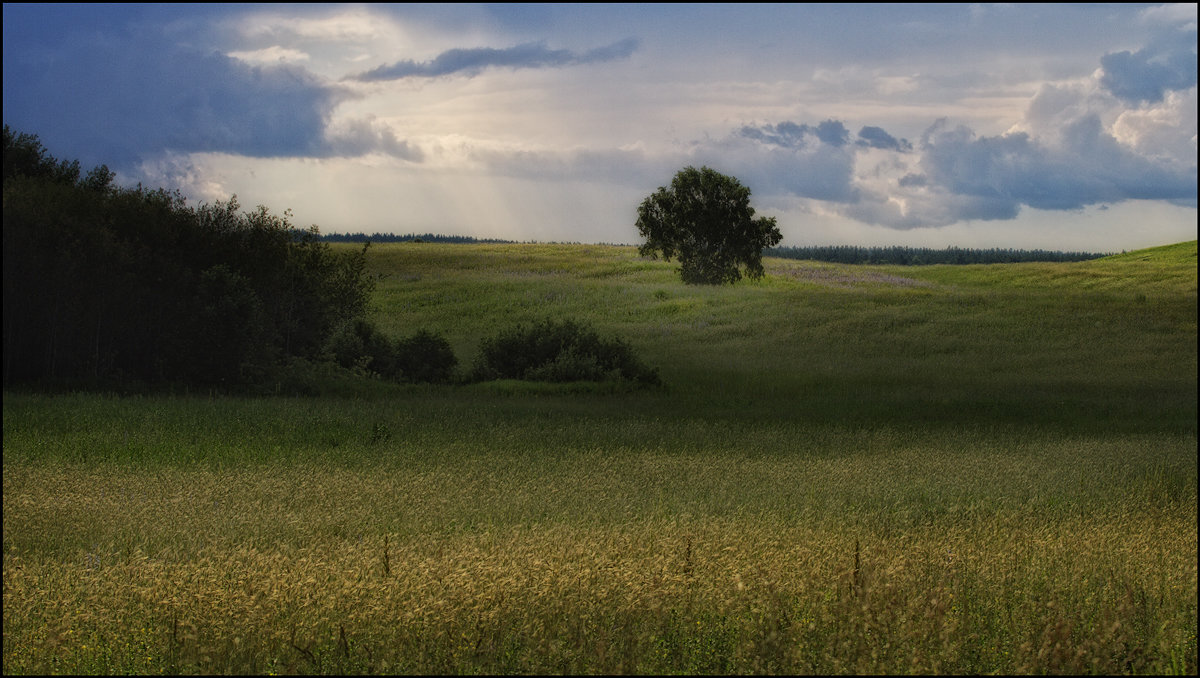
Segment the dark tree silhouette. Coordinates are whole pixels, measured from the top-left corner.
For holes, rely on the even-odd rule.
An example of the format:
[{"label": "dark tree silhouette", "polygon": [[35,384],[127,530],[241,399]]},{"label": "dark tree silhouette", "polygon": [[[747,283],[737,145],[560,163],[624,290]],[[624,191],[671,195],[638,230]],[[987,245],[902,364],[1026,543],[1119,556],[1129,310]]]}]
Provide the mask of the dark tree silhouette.
[{"label": "dark tree silhouette", "polygon": [[35,135],[17,133],[3,126],[3,383],[40,383],[70,386],[138,382],[227,384],[251,383],[269,368],[293,358],[320,360],[335,329],[365,315],[374,281],[365,271],[365,250],[337,256],[314,229],[299,231],[264,207],[242,213],[236,199],[191,208],[176,191],[119,188],[104,165],[82,176],[77,162],[59,161],[50,156]]},{"label": "dark tree silhouette", "polygon": [[644,256],[656,257],[660,254],[668,261],[678,256],[682,280],[689,284],[713,284],[732,283],[742,278],[742,267],[747,277],[758,278],[764,274],[761,262],[763,249],[776,245],[782,238],[774,218],[754,217],[755,210],[749,204],[750,190],[737,180],[707,167],[698,169],[689,166],[677,173],[669,188],[661,187],[638,207],[637,229],[646,241],[638,250]]}]

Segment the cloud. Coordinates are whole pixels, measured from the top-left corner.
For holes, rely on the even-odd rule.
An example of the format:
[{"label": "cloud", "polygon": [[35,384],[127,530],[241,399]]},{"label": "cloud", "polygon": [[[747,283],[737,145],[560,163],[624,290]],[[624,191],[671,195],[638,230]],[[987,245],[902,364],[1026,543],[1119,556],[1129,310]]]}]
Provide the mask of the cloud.
[{"label": "cloud", "polygon": [[[858,216],[868,216],[876,223],[892,227],[941,226],[963,220],[991,220],[1015,218],[1023,206],[1046,210],[1074,210],[1091,205],[1137,200],[1195,201],[1196,169],[1167,166],[1140,155],[1118,141],[1104,129],[1097,115],[1086,115],[1064,127],[1061,144],[1047,145],[1023,132],[981,137],[965,126],[952,127],[943,119],[926,130],[916,151],[919,157],[914,171],[901,177],[889,194],[893,204],[905,207],[901,212],[859,209]],[[872,201],[884,202],[878,195]]]},{"label": "cloud", "polygon": [[825,202],[813,209],[892,229],[942,227],[961,222],[1017,219],[1025,208],[1046,211],[1079,211],[1086,207],[1152,201],[1193,208],[1197,203],[1195,9],[1189,12],[1146,12],[1144,21],[1155,26],[1149,48],[1105,54],[1093,78],[1041,84],[1022,118],[1003,134],[981,134],[967,125],[953,125],[943,118],[931,124],[916,143],[897,138],[880,126],[863,126],[852,140],[844,123],[832,118],[816,126],[790,121],[741,127],[731,135],[745,144],[713,144],[709,151],[721,151],[766,194]]},{"label": "cloud", "polygon": [[723,138],[702,140],[676,147],[648,149],[640,144],[616,149],[579,147],[570,149],[528,148],[490,144],[482,140],[464,141],[456,155],[473,165],[504,176],[549,181],[594,180],[616,185],[636,185],[648,190],[668,182],[675,171],[687,165],[707,165],[720,172],[736,176],[759,196],[786,195],[833,202],[849,202],[856,199],[854,180],[856,145],[850,142],[850,133],[842,122],[830,119],[815,125],[786,121],[775,124],[744,126]]},{"label": "cloud", "polygon": [[413,77],[431,78],[459,74],[473,77],[489,67],[505,67],[513,69],[558,67],[605,62],[627,58],[638,48],[638,39],[629,38],[602,47],[579,53],[564,49],[551,50],[542,42],[526,43],[505,49],[487,48],[451,49],[441,53],[431,61],[423,62],[405,60],[373,69],[347,79],[367,82],[395,80]]},{"label": "cloud", "polygon": [[[1180,121],[1188,121],[1188,106],[1195,102],[1194,87],[1188,97],[1173,92],[1167,97],[1172,106],[1128,114],[1115,126],[1139,144],[1121,143],[1096,114],[1074,105],[1079,98],[1064,90],[1049,89],[1038,94],[1045,99],[1062,99],[1071,105],[1031,106],[1031,111],[1057,123],[1054,135],[1044,139],[1021,130],[998,135],[980,135],[968,127],[939,120],[928,127],[917,144],[896,138],[880,127],[864,126],[852,144],[844,123],[831,119],[814,126],[790,121],[741,127],[723,141],[698,143],[693,155],[744,180],[760,197],[791,196],[830,203],[823,209],[874,225],[897,229],[945,226],[966,220],[1014,220],[1024,207],[1046,210],[1077,210],[1087,206],[1138,200],[1159,200],[1184,205],[1196,203],[1195,131],[1191,124],[1191,162],[1183,155],[1166,156],[1166,145],[1181,138]],[[1162,151],[1158,155],[1138,152],[1147,148]]]},{"label": "cloud", "polygon": [[[238,191],[232,190],[217,178],[197,165],[191,156],[168,152],[141,162],[130,173],[135,181],[143,181],[152,186],[168,186],[178,190],[190,199],[205,202],[214,202],[226,199]],[[119,175],[119,178],[123,180],[130,178]]]},{"label": "cloud", "polygon": [[376,15],[365,8],[341,7],[334,11],[319,10],[311,14],[280,13],[272,11],[237,16],[236,22],[231,22],[229,27],[249,38],[265,38],[273,40],[291,40],[297,38],[320,41],[360,43],[379,38],[391,28]]},{"label": "cloud", "polygon": [[834,202],[847,202],[856,199],[853,185],[854,145],[849,143],[850,133],[842,122],[829,119],[816,125],[786,121],[775,124],[744,126],[725,139],[698,143],[690,151],[689,162],[707,164],[715,169],[736,175],[760,195],[781,194]]},{"label": "cloud", "polygon": [[1181,167],[1194,166],[1197,160],[1197,87],[1186,90],[1167,93],[1161,105],[1152,107],[1142,107],[1122,112],[1115,120],[1112,126],[1113,136],[1140,154],[1167,163],[1174,163]]},{"label": "cloud", "polygon": [[1100,59],[1104,72],[1100,83],[1116,97],[1132,103],[1148,102],[1155,103],[1162,101],[1167,91],[1187,89],[1197,84],[1197,56],[1194,50],[1190,52],[1179,50],[1164,53],[1154,50],[1142,49],[1135,52],[1125,51],[1107,54]]},{"label": "cloud", "polygon": [[813,144],[827,144],[838,148],[849,142],[849,132],[841,122],[830,119],[813,126],[786,121],[773,125],[745,126],[738,132],[741,136],[766,144],[788,148],[799,148]]},{"label": "cloud", "polygon": [[1103,74],[1099,82],[1103,88],[1125,102],[1139,104],[1144,102],[1157,103],[1163,100],[1167,92],[1185,90],[1197,84],[1196,5],[1190,4],[1150,7],[1141,12],[1139,21],[1151,29],[1149,44],[1136,51],[1122,51],[1105,54],[1101,59]]},{"label": "cloud", "polygon": [[1140,20],[1149,25],[1163,26],[1184,31],[1197,31],[1197,5],[1193,3],[1174,3],[1148,7],[1140,11]]},{"label": "cloud", "polygon": [[358,157],[374,152],[381,153],[412,162],[421,162],[424,158],[424,154],[420,147],[406,140],[399,139],[391,129],[375,120],[372,115],[365,118],[340,120],[329,124],[324,131],[325,142],[322,151],[319,155],[326,157]]},{"label": "cloud", "polygon": [[281,47],[277,45],[257,50],[228,52],[228,56],[256,65],[269,65],[285,63],[295,63],[310,60],[310,56],[306,53],[299,50]]},{"label": "cloud", "polygon": [[880,127],[870,126],[864,126],[858,133],[859,140],[855,143],[861,146],[866,146],[871,148],[904,151],[911,150],[912,144],[905,139],[897,139]]},{"label": "cloud", "polygon": [[556,146],[506,142],[480,138],[460,137],[449,139],[443,137],[435,140],[424,139],[424,159],[428,167],[523,180],[557,183],[588,181],[610,186],[651,185],[671,171],[678,158],[649,153],[640,143],[618,148],[577,146],[566,148]]},{"label": "cloud", "polygon": [[[128,171],[143,161],[161,153],[217,152],[253,157],[325,157],[381,151],[408,160],[418,160],[421,154],[385,127],[373,121],[344,122],[338,129],[328,129],[337,106],[357,96],[348,88],[328,82],[294,63],[279,63],[279,58],[300,59],[300,52],[273,48],[229,56],[214,50],[192,49],[156,35],[136,41],[95,39],[71,41],[61,45],[54,58],[29,58],[6,66],[4,84],[5,120],[15,128],[38,134],[52,151],[78,159],[85,165],[105,164]],[[258,63],[273,58],[274,64]]]}]

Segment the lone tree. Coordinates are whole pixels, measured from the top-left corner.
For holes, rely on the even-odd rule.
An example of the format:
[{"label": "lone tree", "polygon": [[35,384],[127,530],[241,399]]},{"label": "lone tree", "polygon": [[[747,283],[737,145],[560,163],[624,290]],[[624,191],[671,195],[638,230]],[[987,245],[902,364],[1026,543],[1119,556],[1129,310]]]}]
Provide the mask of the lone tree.
[{"label": "lone tree", "polygon": [[744,266],[746,275],[753,279],[762,277],[764,273],[761,261],[763,249],[777,244],[783,238],[773,217],[754,218],[755,211],[749,204],[750,191],[735,178],[723,175],[708,167],[696,168],[689,166],[677,173],[669,188],[661,187],[641,203],[638,210],[637,229],[647,241],[638,249],[641,255],[656,258],[660,252],[666,261],[678,256],[682,281],[689,284],[712,284],[733,283],[743,277],[738,265]]}]

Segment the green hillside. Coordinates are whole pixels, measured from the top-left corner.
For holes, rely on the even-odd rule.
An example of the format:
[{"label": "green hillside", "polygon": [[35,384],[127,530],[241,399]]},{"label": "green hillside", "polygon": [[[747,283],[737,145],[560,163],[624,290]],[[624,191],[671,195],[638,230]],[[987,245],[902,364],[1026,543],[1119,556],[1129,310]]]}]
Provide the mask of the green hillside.
[{"label": "green hillside", "polygon": [[1191,241],[1128,252],[1103,258],[1108,261],[1120,262],[1127,261],[1139,261],[1166,266],[1195,266],[1197,262],[1197,241]]},{"label": "green hillside", "polygon": [[[647,396],[659,406],[724,411],[740,416],[770,412],[787,419],[818,421],[873,420],[918,423],[973,421],[1140,428],[1192,427],[1195,417],[1196,243],[1080,263],[909,267],[860,267],[768,258],[766,281],[717,288],[681,285],[670,264],[639,259],[634,248],[567,245],[479,245],[385,244],[371,248],[369,267],[382,278],[376,294],[377,320],[384,331],[398,336],[422,327],[445,333],[465,363],[471,360],[479,340],[500,328],[546,316],[577,318],[632,341],[648,362],[659,367],[671,388],[668,396]],[[1189,246],[1194,264],[1184,264]]]}]

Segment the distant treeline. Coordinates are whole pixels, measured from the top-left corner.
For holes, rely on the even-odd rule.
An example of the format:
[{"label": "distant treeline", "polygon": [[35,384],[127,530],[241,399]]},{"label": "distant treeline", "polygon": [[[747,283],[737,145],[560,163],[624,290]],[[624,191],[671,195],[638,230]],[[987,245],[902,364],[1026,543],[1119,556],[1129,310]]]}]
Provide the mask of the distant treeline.
[{"label": "distant treeline", "polygon": [[[1027,262],[1078,262],[1108,256],[1108,253],[1097,253],[993,248],[989,249],[967,249],[955,247],[940,249],[904,247],[815,246],[811,247],[778,247],[765,249],[763,255],[768,256],[848,264],[905,265],[1018,263]],[[337,233],[320,235],[319,239],[326,242],[378,243],[419,242],[465,244],[521,244],[521,241],[428,233],[422,234],[401,234],[385,233],[368,234],[360,233]]]},{"label": "distant treeline", "polygon": [[987,249],[965,249],[954,247],[939,249],[901,247],[820,246],[816,247],[779,247],[766,249],[763,255],[785,258],[849,264],[906,265],[1018,263],[1027,262],[1075,262],[1099,258],[1108,255],[1095,253],[991,248]]},{"label": "distant treeline", "polygon": [[351,242],[358,243],[370,241],[375,243],[420,242],[466,244],[517,244],[517,241],[498,239],[482,239],[466,236],[448,235],[427,233],[423,234],[409,234],[403,235],[387,233],[378,234],[367,234],[361,233],[334,233],[321,235],[320,240],[327,242]]}]

